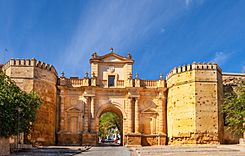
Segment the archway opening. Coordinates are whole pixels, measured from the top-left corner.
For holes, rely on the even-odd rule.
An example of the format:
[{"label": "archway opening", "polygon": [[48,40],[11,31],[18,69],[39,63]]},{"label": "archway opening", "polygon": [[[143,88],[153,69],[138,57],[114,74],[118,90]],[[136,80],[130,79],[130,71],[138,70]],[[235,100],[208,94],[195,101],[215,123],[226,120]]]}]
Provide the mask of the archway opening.
[{"label": "archway opening", "polygon": [[123,118],[121,113],[112,111],[104,110],[106,111],[102,112],[99,118],[99,126],[98,137],[98,141],[99,145],[104,146],[117,146],[122,145],[122,141],[123,135],[122,133],[123,129]]}]

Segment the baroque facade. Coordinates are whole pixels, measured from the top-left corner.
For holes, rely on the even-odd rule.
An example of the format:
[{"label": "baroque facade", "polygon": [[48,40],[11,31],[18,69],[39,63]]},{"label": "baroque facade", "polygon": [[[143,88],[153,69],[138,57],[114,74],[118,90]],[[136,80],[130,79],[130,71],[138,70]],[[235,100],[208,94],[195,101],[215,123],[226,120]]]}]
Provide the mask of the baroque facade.
[{"label": "baroque facade", "polygon": [[223,142],[224,138],[224,133],[223,117],[221,111],[223,96],[223,86],[234,79],[245,79],[245,75],[241,74],[223,73],[217,64],[207,63],[194,63],[177,67],[170,71],[165,80],[161,74],[159,80],[142,80],[136,72],[135,78],[132,77],[132,69],[134,61],[129,53],[127,58],[114,53],[112,49],[107,55],[99,56],[94,52],[90,60],[91,68],[91,77],[87,72],[84,78],[72,77],[68,78],[63,74],[59,77],[54,67],[50,65],[35,59],[10,59],[6,64],[1,66],[2,70],[15,81],[22,90],[29,91],[33,90],[39,93],[44,102],[39,108],[32,132],[25,139],[35,143],[39,143],[45,145],[94,145],[98,144],[99,117],[106,112],[114,112],[120,119],[121,127],[122,145],[132,146],[139,145],[193,144],[218,144]]}]

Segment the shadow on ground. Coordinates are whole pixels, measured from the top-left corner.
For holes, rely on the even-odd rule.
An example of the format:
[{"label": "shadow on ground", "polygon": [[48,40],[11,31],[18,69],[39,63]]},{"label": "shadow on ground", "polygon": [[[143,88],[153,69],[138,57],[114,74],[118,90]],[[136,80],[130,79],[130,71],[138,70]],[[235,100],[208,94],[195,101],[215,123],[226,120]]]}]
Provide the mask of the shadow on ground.
[{"label": "shadow on ground", "polygon": [[100,143],[96,146],[101,147],[113,146],[118,147],[122,146],[122,145],[115,143]]},{"label": "shadow on ground", "polygon": [[80,154],[80,153],[88,151],[91,147],[86,147],[74,149],[68,148],[43,148],[44,147],[40,148],[24,149],[18,151],[12,152],[10,156],[41,156],[71,156],[76,154]]}]

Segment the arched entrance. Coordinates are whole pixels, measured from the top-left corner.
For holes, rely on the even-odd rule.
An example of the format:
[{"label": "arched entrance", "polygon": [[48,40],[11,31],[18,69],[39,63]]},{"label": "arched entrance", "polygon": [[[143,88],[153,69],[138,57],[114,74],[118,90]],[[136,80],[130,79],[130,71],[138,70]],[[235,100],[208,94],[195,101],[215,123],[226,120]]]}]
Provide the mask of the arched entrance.
[{"label": "arched entrance", "polygon": [[115,115],[117,118],[119,126],[116,128],[118,128],[120,140],[118,144],[113,143],[113,140],[111,139],[105,138],[108,140],[104,140],[107,144],[108,145],[123,145],[123,140],[124,136],[123,129],[124,128],[123,125],[124,115],[119,107],[113,104],[107,104],[105,105],[99,109],[99,110],[96,117],[97,118],[97,122],[96,127],[98,137],[97,138],[97,145],[103,145],[99,139],[103,139],[99,137],[99,130],[101,125],[100,124],[100,118],[104,116],[102,115],[108,115],[108,113],[111,113],[111,115]]}]

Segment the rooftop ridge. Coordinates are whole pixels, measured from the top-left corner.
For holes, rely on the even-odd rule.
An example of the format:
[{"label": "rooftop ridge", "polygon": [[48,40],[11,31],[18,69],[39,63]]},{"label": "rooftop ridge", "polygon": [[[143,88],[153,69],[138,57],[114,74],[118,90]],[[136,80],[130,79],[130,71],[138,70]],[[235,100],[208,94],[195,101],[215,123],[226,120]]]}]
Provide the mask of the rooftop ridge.
[{"label": "rooftop ridge", "polygon": [[198,62],[199,63],[194,62],[191,64],[185,65],[185,64],[181,66],[175,67],[167,74],[166,79],[167,80],[172,77],[172,76],[176,74],[181,73],[188,71],[197,70],[217,70],[221,73],[222,71],[220,67],[215,63],[210,63],[202,62],[204,63]]},{"label": "rooftop ridge", "polygon": [[17,59],[11,58],[3,67],[4,71],[5,70],[11,66],[15,66],[26,67],[30,66],[31,67],[38,67],[38,68],[50,71],[56,74],[57,75],[58,75],[56,70],[53,65],[49,64],[46,63],[35,59],[35,58],[30,59],[26,58],[28,59],[25,59],[21,58],[23,59],[15,58]]}]

